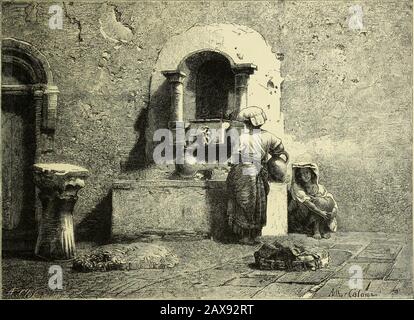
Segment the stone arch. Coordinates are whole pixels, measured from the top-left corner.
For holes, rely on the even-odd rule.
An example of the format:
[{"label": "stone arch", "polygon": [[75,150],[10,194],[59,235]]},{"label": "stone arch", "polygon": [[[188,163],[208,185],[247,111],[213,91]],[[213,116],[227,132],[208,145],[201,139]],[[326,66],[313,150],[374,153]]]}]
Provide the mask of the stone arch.
[{"label": "stone arch", "polygon": [[230,65],[233,69],[236,65],[232,57],[225,52],[219,51],[221,50],[205,49],[200,49],[189,53],[181,59],[181,60],[177,67],[178,70],[181,70],[183,65],[187,59],[191,57],[192,56],[199,54],[199,53],[210,52],[219,54],[226,58],[230,64]]},{"label": "stone arch", "polygon": [[197,52],[204,51],[214,51],[227,57],[231,63],[233,67],[239,64],[251,63],[261,67],[265,71],[279,69],[280,63],[272,52],[271,48],[266,42],[262,35],[256,31],[248,27],[234,24],[213,24],[209,25],[196,25],[184,32],[171,38],[164,46],[160,52],[154,71],[170,70],[177,69],[182,61],[188,56]]},{"label": "stone arch", "polygon": [[249,27],[233,24],[212,24],[210,25],[196,25],[182,33],[170,38],[161,50],[153,70],[150,87],[150,106],[148,115],[147,144],[147,156],[152,157],[153,144],[152,137],[155,130],[159,128],[167,128],[171,112],[171,101],[168,93],[170,89],[166,76],[181,77],[182,73],[181,69],[184,62],[188,57],[201,52],[216,52],[226,57],[235,73],[246,72],[246,68],[254,71],[249,74],[248,85],[246,96],[246,103],[263,107],[267,114],[269,119],[264,128],[282,137],[284,131],[283,116],[280,110],[280,90],[282,79],[280,75],[280,63],[262,35]]},{"label": "stone arch", "polygon": [[23,91],[29,92],[33,97],[33,105],[35,109],[36,117],[36,159],[39,159],[41,153],[48,152],[53,150],[57,108],[59,90],[54,83],[52,71],[49,63],[45,56],[36,48],[32,45],[24,41],[13,38],[2,39],[2,64],[11,64],[20,68],[28,74],[30,79],[26,83],[19,85],[2,83],[2,94],[14,94]]},{"label": "stone arch", "polygon": [[53,85],[53,77],[49,63],[46,58],[37,48],[26,42],[12,38],[6,38],[2,40],[2,62],[13,62],[24,67],[27,72],[33,77],[33,82],[38,84]]}]

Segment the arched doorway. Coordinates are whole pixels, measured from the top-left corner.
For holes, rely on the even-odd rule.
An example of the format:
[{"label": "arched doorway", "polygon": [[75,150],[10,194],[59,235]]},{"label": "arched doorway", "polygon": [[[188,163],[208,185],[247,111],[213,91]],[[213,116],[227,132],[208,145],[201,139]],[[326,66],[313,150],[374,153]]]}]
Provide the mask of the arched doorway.
[{"label": "arched doorway", "polygon": [[32,166],[45,153],[53,150],[54,123],[57,103],[57,88],[53,85],[53,81],[48,63],[41,53],[29,44],[18,40],[9,38],[2,40],[2,83],[1,112],[2,154],[2,208],[3,250],[29,249],[36,237],[36,192],[32,177]]}]

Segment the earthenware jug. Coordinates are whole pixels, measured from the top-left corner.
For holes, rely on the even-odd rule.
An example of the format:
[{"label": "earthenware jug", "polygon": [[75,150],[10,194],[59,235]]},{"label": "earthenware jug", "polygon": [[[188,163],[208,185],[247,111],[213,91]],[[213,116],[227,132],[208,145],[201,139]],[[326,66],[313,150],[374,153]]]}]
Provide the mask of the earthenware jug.
[{"label": "earthenware jug", "polygon": [[[269,176],[270,180],[274,182],[284,182],[287,170],[287,164],[289,160],[289,156],[287,152],[283,151],[277,155],[273,156],[267,163]],[[284,160],[282,156],[284,156]]]},{"label": "earthenware jug", "polygon": [[194,177],[197,172],[196,163],[197,165],[197,159],[194,157],[188,154],[186,154],[183,160],[184,163],[180,164],[176,163],[175,165],[176,169],[176,173],[183,179],[190,179]]}]

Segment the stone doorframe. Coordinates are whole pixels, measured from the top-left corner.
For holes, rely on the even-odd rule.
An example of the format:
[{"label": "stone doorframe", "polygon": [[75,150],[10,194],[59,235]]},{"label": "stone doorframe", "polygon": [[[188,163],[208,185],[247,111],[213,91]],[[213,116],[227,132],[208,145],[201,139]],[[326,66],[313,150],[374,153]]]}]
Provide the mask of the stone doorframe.
[{"label": "stone doorframe", "polygon": [[18,64],[24,70],[29,74],[32,79],[32,84],[17,85],[11,84],[12,85],[2,84],[1,89],[1,94],[25,94],[29,92],[33,95],[33,102],[35,109],[36,156],[35,154],[35,161],[39,161],[42,154],[53,151],[55,130],[56,127],[57,101],[59,91],[53,80],[53,77],[50,66],[45,56],[37,49],[30,44],[26,42],[12,38],[6,38],[2,40],[2,62]]}]

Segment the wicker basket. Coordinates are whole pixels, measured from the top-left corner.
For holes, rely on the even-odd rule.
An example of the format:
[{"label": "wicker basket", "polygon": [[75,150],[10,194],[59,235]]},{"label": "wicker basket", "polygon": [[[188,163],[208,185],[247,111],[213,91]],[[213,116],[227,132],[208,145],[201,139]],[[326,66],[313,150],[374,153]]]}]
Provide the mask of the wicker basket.
[{"label": "wicker basket", "polygon": [[264,244],[254,255],[256,264],[259,269],[268,270],[304,271],[309,270],[315,270],[329,266],[329,260],[330,260],[328,251],[321,249],[308,249],[301,247],[297,250],[291,250],[291,248],[282,248],[279,246],[275,246]]}]

